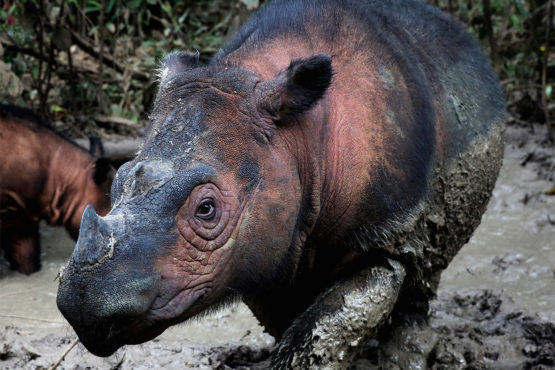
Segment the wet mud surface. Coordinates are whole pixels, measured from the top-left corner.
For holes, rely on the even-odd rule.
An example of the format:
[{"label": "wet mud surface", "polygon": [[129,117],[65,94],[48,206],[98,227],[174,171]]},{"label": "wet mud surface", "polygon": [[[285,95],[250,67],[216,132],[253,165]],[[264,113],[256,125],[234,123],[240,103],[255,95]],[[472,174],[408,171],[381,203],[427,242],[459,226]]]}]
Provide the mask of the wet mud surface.
[{"label": "wet mud surface", "polygon": [[353,365],[352,369],[522,369],[555,369],[555,325],[534,315],[529,316],[518,310],[511,309],[511,298],[500,293],[487,290],[480,290],[461,294],[449,292],[440,294],[432,304],[429,323],[422,322],[409,324],[393,330],[384,341],[383,346],[378,339],[371,341]]},{"label": "wet mud surface", "polygon": [[[520,128],[508,128],[504,164],[491,201],[480,226],[471,240],[461,251],[443,274],[437,298],[432,304],[429,323],[415,323],[397,328],[389,334],[395,340],[370,341],[352,367],[356,369],[376,368],[491,369],[555,369],[555,197],[546,194],[553,186],[554,148],[541,144],[538,139],[544,137],[540,127],[534,134]],[[99,358],[89,354],[80,343],[72,349],[57,368],[63,369],[148,369],[158,367],[169,369],[198,368],[267,368],[269,356],[274,347],[274,339],[264,332],[245,305],[240,304],[172,328],[153,341],[137,346],[126,346],[109,358]],[[8,270],[6,261],[0,257],[0,369],[46,369],[59,359],[76,337],[71,328],[57,311],[55,303],[57,271],[71,253],[74,244],[63,229],[42,226],[43,266],[41,271],[28,277]]]}]

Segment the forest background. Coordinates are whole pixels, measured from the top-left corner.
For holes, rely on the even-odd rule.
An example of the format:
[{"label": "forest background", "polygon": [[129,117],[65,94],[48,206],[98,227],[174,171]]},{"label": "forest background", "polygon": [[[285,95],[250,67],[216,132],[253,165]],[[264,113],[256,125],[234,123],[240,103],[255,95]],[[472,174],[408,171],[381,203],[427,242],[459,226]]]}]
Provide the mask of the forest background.
[{"label": "forest background", "polygon": [[[145,126],[156,87],[155,70],[161,57],[172,50],[200,51],[201,60],[207,61],[264,0],[185,0],[175,1],[153,0],[4,0],[0,12],[0,101],[29,107],[50,120],[57,129],[73,137],[95,134],[105,138],[114,135],[138,135]],[[510,123],[534,128],[534,124],[548,124],[545,140],[553,142],[555,135],[555,96],[554,87],[555,63],[554,1],[536,0],[429,0],[434,4],[462,21],[483,47],[497,72],[507,98]]]}]

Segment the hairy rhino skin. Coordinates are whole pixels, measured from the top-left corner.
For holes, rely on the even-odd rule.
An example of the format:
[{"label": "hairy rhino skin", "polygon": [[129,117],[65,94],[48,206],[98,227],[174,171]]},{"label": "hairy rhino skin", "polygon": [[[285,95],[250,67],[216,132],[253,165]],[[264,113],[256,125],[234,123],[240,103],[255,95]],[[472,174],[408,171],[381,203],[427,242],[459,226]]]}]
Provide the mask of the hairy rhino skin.
[{"label": "hairy rhino skin", "polygon": [[369,337],[375,336],[386,322],[426,316],[429,299],[435,295],[440,274],[478,226],[495,183],[503,153],[502,129],[505,116],[504,100],[496,75],[483,54],[461,25],[432,6],[414,0],[368,1],[275,0],[261,7],[206,67],[198,64],[198,54],[173,53],[164,58],[160,68],[158,93],[151,113],[149,131],[136,158],[120,167],[112,188],[112,211],[102,218],[89,209],[84,214],[79,241],[61,278],[57,304],[90,352],[106,357],[123,345],[149,341],[169,327],[214,307],[242,298],[279,345],[272,357],[272,367],[345,367]]}]

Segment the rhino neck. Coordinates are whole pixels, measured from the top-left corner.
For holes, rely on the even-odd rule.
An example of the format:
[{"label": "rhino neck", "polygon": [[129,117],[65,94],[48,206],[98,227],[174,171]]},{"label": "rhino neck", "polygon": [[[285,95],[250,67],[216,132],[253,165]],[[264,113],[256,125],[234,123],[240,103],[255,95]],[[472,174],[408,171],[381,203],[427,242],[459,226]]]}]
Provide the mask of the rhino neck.
[{"label": "rhino neck", "polygon": [[60,142],[58,147],[51,155],[49,161],[49,169],[45,183],[43,194],[41,196],[41,215],[46,219],[48,223],[55,225],[65,225],[72,235],[76,235],[78,229],[78,225],[72,225],[71,222],[77,212],[82,212],[85,204],[82,204],[82,193],[85,188],[88,177],[93,169],[94,163],[91,157],[84,151],[75,147],[68,143]]},{"label": "rhino neck", "polygon": [[315,259],[318,253],[319,244],[314,239],[314,230],[320,222],[330,216],[329,212],[325,212],[326,208],[325,202],[326,198],[325,193],[328,189],[326,165],[329,154],[327,149],[329,116],[328,109],[328,101],[325,97],[321,102],[296,120],[303,120],[299,123],[293,122],[287,123],[278,129],[280,140],[284,142],[284,146],[293,158],[296,164],[301,193],[297,225],[297,232],[293,241],[295,245],[299,258],[296,264],[296,270],[294,279],[302,279],[306,272],[313,271]]}]

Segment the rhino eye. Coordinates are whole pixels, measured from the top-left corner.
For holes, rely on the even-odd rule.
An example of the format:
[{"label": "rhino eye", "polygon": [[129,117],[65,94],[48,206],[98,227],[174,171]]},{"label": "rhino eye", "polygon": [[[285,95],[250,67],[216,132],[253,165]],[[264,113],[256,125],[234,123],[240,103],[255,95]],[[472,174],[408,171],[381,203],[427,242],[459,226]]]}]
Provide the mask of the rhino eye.
[{"label": "rhino eye", "polygon": [[203,199],[197,209],[196,213],[196,217],[200,218],[204,220],[211,220],[214,216],[216,212],[215,211],[215,205],[213,200],[209,198],[205,198],[207,199]]}]

